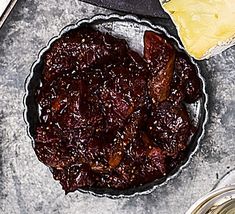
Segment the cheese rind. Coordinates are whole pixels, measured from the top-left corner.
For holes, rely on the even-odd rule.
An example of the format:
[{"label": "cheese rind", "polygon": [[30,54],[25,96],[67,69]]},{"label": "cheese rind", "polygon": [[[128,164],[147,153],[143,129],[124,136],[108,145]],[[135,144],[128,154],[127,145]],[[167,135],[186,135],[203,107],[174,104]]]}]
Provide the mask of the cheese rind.
[{"label": "cheese rind", "polygon": [[207,58],[218,53],[231,46],[235,44],[235,0],[173,0],[167,1],[161,0],[162,5],[164,9],[171,17],[177,28],[179,35],[186,50],[192,56],[197,59],[202,59]]}]

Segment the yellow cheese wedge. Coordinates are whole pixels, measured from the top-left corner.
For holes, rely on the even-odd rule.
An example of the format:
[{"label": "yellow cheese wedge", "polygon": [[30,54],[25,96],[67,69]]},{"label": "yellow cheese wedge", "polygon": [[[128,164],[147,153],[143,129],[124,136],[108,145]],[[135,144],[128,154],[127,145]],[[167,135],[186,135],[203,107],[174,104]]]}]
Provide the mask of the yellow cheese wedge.
[{"label": "yellow cheese wedge", "polygon": [[218,53],[235,44],[235,0],[171,0],[167,1],[163,0],[160,0],[162,4],[163,8],[171,17],[177,28],[179,35],[186,50],[190,55],[197,59],[202,59],[207,58]]}]

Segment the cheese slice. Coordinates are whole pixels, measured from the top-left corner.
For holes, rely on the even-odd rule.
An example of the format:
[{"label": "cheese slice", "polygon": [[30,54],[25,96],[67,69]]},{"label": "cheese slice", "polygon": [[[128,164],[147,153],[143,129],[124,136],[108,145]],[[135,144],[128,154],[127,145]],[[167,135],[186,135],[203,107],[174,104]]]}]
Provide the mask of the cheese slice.
[{"label": "cheese slice", "polygon": [[207,58],[218,53],[235,44],[235,0],[171,0],[167,1],[161,0],[162,5],[164,10],[170,15],[177,28],[179,35],[186,50],[190,55],[197,59],[202,59]]}]

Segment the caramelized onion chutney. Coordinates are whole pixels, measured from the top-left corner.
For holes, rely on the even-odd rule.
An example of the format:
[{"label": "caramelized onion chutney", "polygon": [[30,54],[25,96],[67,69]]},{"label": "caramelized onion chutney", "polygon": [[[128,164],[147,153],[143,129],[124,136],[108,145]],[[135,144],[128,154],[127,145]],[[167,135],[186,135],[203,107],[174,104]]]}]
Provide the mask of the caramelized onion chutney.
[{"label": "caramelized onion chutney", "polygon": [[51,168],[55,179],[60,181],[66,193],[80,189],[99,188],[124,189],[136,187],[165,177],[173,170],[180,166],[187,156],[187,150],[190,138],[196,129],[193,125],[186,108],[185,104],[197,101],[202,95],[202,84],[199,78],[195,67],[186,55],[176,50],[172,43],[162,36],[150,31],[145,31],[144,42],[144,57],[129,48],[126,41],[101,32],[86,26],[68,32],[52,44],[50,49],[45,53],[42,75],[42,83],[36,94],[36,100],[40,107],[40,117],[37,125],[35,139],[35,150],[39,160]]}]

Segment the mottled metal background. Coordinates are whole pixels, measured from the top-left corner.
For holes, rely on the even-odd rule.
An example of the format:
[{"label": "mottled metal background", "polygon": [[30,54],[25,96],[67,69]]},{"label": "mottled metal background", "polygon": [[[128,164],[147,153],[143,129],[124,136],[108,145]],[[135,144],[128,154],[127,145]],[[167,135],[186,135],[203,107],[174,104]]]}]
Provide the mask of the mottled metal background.
[{"label": "mottled metal background", "polygon": [[[149,213],[169,214],[173,213],[182,214],[187,210],[194,201],[212,189],[215,183],[227,172],[234,167],[235,157],[235,46],[223,53],[200,63],[204,67],[209,99],[209,118],[206,135],[202,141],[199,151],[195,154],[190,164],[174,179],[165,186],[158,188],[152,194],[126,199],[120,199],[114,200],[106,198],[99,198],[77,192],[65,196],[58,182],[54,181],[48,169],[38,161],[31,146],[31,142],[26,133],[26,126],[23,119],[23,107],[24,81],[29,72],[32,63],[36,60],[38,52],[52,36],[57,35],[60,29],[67,25],[85,17],[91,17],[96,14],[109,14],[113,12],[74,0],[19,0],[13,12],[0,31],[0,213],[18,213],[23,214],[32,213],[59,214],[66,213],[103,214],[117,213],[130,214],[138,213],[142,214]],[[164,25],[171,26],[170,22],[165,22],[164,20],[152,19],[153,22],[160,22]]]}]

